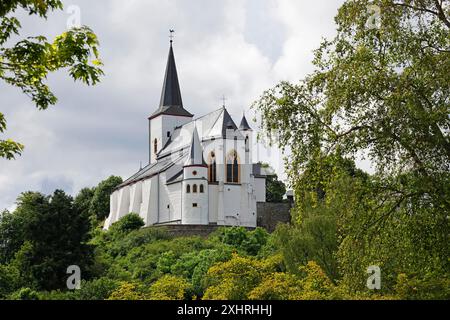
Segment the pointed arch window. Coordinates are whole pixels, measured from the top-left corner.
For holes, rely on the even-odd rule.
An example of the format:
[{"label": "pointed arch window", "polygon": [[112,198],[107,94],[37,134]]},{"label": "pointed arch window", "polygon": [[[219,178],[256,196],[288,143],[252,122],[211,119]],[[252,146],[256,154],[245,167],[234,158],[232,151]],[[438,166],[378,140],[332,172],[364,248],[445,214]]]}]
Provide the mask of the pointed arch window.
[{"label": "pointed arch window", "polygon": [[234,149],[228,154],[227,158],[226,173],[227,179],[225,180],[229,183],[239,183],[239,161],[237,153]]},{"label": "pointed arch window", "polygon": [[249,138],[248,134],[245,138],[245,151],[248,152],[249,150]]},{"label": "pointed arch window", "polygon": [[190,185],[188,183],[186,186],[186,193],[190,193],[191,191]]},{"label": "pointed arch window", "polygon": [[193,193],[197,193],[197,186],[198,185],[194,184],[192,190]]},{"label": "pointed arch window", "polygon": [[156,155],[157,152],[158,143],[157,145],[157,139],[155,137],[153,144],[154,152]]},{"label": "pointed arch window", "polygon": [[202,183],[199,187],[199,191],[200,193],[204,193],[204,186]]},{"label": "pointed arch window", "polygon": [[208,178],[209,182],[217,182],[217,167],[215,154],[213,151],[209,154],[208,161]]}]

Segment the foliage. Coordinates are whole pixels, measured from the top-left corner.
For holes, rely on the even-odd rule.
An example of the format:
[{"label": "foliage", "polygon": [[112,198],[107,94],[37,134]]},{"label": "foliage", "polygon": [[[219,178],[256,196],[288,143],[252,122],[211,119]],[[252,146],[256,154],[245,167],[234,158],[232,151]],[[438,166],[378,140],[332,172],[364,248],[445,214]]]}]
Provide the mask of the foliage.
[{"label": "foliage", "polygon": [[268,236],[268,232],[264,229],[258,227],[252,231],[248,231],[243,227],[231,227],[227,228],[219,228],[216,233],[216,235],[221,242],[243,250],[246,254],[253,255],[257,255],[261,249],[267,242]]},{"label": "foliage", "polygon": [[88,217],[81,214],[78,209],[74,207],[72,198],[60,190],[56,190],[52,196],[45,196],[39,193],[31,192],[26,192],[19,196],[16,210],[1,220],[0,229],[6,231],[1,233],[1,238],[4,244],[1,255],[4,263],[10,263],[18,269],[21,277],[38,288],[47,289],[61,288],[65,286],[66,271],[67,267],[74,264],[80,266],[83,270],[87,270],[91,262],[92,250],[88,244],[90,228]]},{"label": "foliage", "polygon": [[145,300],[146,296],[141,286],[135,283],[123,282],[117,289],[113,291],[108,299],[109,300]]},{"label": "foliage", "polygon": [[[48,86],[46,82],[48,74],[63,69],[68,69],[69,75],[75,80],[79,80],[89,85],[95,85],[103,73],[100,68],[102,64],[99,59],[98,48],[99,44],[96,35],[86,26],[71,29],[64,32],[52,41],[48,41],[44,36],[27,37],[10,46],[8,44],[20,35],[21,22],[15,16],[19,7],[26,11],[29,15],[35,15],[41,18],[46,19],[50,11],[63,9],[62,1],[56,0],[45,0],[41,1],[29,0],[13,0],[0,3],[0,79],[11,85],[21,89],[23,93],[29,96],[39,110],[43,110],[56,103],[57,99]],[[12,159],[23,152],[24,146],[10,139],[0,140],[0,158]],[[6,129],[6,119],[0,112],[0,133],[4,133]]]},{"label": "foliage", "polygon": [[112,233],[113,232],[124,233],[128,233],[134,230],[137,230],[144,226],[145,224],[143,220],[138,214],[134,213],[129,213],[121,218],[116,222],[112,224],[110,229]]},{"label": "foliage", "polygon": [[40,296],[39,293],[27,287],[26,288],[22,288],[16,292],[15,292],[9,297],[13,300],[40,300]]},{"label": "foliage", "polygon": [[95,189],[94,194],[92,198],[89,211],[91,215],[95,217],[97,221],[101,221],[105,219],[109,214],[109,208],[110,196],[113,191],[119,184],[123,182],[121,177],[111,176],[105,180],[101,181]]},{"label": "foliage", "polygon": [[150,292],[149,296],[150,300],[182,300],[191,297],[187,296],[191,289],[191,285],[184,278],[171,275],[165,275],[152,284],[150,288]]},{"label": "foliage", "polygon": [[[296,263],[303,263],[311,255],[335,282],[340,279],[334,268],[327,268],[317,255],[326,247],[318,245],[317,236],[309,237],[299,231],[312,227],[325,231],[332,245],[326,260],[337,264],[342,280],[339,284],[352,295],[361,296],[371,295],[365,285],[367,266],[378,265],[383,273],[382,290],[376,294],[391,298],[397,285],[406,298],[409,285],[398,285],[398,275],[403,274],[413,283],[427,283],[423,287],[431,294],[434,280],[426,274],[439,274],[448,279],[449,262],[448,258],[450,195],[449,94],[449,77],[450,59],[448,44],[450,24],[448,11],[442,1],[402,0],[356,0],[345,2],[336,15],[337,35],[334,39],[324,41],[315,54],[315,71],[296,84],[283,82],[264,93],[254,105],[262,114],[262,126],[265,135],[273,144],[275,131],[279,147],[290,151],[287,157],[287,173],[296,195],[295,223],[294,230],[284,230],[287,243],[282,250],[287,258],[288,269],[292,271]],[[373,175],[362,174],[345,164],[361,156],[370,160],[375,170]],[[380,26],[370,27],[369,18],[371,5],[380,7]],[[326,232],[325,217],[336,220],[334,235],[331,219]],[[302,253],[295,253],[298,244],[303,249]]]}]

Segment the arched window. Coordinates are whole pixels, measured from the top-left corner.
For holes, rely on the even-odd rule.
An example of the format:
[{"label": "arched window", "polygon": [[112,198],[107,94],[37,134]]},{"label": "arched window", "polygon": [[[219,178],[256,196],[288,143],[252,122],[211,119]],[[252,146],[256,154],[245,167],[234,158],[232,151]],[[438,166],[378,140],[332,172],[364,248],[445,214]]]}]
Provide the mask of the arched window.
[{"label": "arched window", "polygon": [[186,186],[186,193],[190,193],[191,189],[190,190],[190,186],[188,183]]},{"label": "arched window", "polygon": [[248,134],[245,138],[245,151],[248,152],[249,150],[249,138]]},{"label": "arched window", "polygon": [[233,150],[228,154],[227,159],[227,182],[230,183],[239,183],[239,164],[237,152]]},{"label": "arched window", "polygon": [[215,154],[213,151],[209,154],[208,161],[208,180],[211,182],[217,182],[217,168]]},{"label": "arched window", "polygon": [[154,152],[156,155],[157,151],[157,140],[155,137],[153,145],[154,144],[153,148],[154,146]]},{"label": "arched window", "polygon": [[200,193],[204,193],[204,186],[202,183],[199,187]]},{"label": "arched window", "polygon": [[197,193],[197,186],[195,183],[193,186],[193,193]]}]

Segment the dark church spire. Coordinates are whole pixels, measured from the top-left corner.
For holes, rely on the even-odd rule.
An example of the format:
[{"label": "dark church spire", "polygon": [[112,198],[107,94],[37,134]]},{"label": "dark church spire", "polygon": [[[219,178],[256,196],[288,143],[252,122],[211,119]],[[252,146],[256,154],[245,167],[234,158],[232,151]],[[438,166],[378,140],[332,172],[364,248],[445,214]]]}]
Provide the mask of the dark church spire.
[{"label": "dark church spire", "polygon": [[243,131],[251,130],[251,128],[248,123],[248,122],[246,118],[244,113],[240,124],[240,125],[239,129]]},{"label": "dark church spire", "polygon": [[161,97],[160,103],[160,107],[167,106],[177,106],[181,107],[183,106],[177,72],[173,50],[172,43],[171,41],[165,75]]},{"label": "dark church spire", "polygon": [[[192,117],[193,115],[184,109],[183,106],[180,87],[179,84],[172,43],[172,37],[170,41],[170,46],[168,58],[163,85],[160,102],[160,107],[155,111],[150,118],[156,117],[158,115],[163,114]],[[173,31],[171,29],[171,37]]]}]

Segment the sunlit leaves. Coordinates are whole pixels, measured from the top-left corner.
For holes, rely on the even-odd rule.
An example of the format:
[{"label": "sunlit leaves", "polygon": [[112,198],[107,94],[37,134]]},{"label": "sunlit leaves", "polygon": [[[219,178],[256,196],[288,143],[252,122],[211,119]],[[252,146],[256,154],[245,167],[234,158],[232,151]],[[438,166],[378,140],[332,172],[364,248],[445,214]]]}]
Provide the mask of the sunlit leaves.
[{"label": "sunlit leaves", "polygon": [[[29,96],[37,108],[41,110],[46,109],[50,106],[56,104],[57,99],[47,84],[47,78],[50,73],[61,69],[66,70],[75,81],[80,81],[88,85],[94,85],[99,82],[103,72],[101,68],[102,64],[98,50],[99,43],[95,34],[86,26],[71,29],[58,36],[51,42],[43,36],[28,37],[11,46],[4,46],[13,34],[19,35],[20,23],[15,17],[5,16],[17,8],[21,7],[28,11],[30,15],[34,14],[46,18],[49,11],[63,8],[60,0],[28,0],[0,2],[0,79],[22,90],[22,92]],[[13,158],[14,154],[19,155],[23,148],[19,145],[10,142],[3,142],[0,146],[0,157]]]}]

